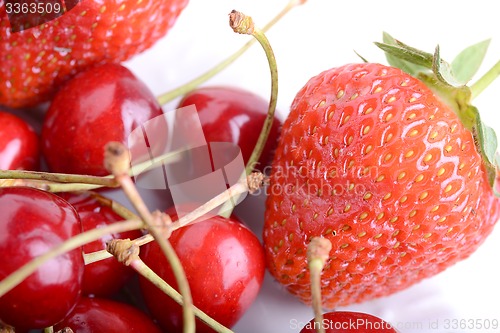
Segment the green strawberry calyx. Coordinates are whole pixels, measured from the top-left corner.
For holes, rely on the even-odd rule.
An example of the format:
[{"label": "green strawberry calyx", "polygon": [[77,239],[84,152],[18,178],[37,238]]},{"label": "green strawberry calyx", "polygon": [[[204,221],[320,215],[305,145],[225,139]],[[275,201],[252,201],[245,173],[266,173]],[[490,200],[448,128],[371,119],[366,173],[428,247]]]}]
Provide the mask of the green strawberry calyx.
[{"label": "green strawberry calyx", "polygon": [[470,103],[492,82],[500,75],[500,60],[487,73],[472,85],[467,85],[479,68],[485,56],[490,40],[486,40],[470,46],[459,53],[450,64],[441,58],[439,45],[436,47],[433,54],[418,50],[395,39],[390,34],[383,32],[383,43],[376,42],[375,44],[386,53],[388,64],[398,68],[422,81],[455,112],[463,124],[473,135],[477,150],[481,154],[486,171],[489,183],[495,194],[500,197],[500,193],[495,190],[495,182],[497,178],[497,173],[500,168],[500,158],[497,152],[497,137],[493,129],[485,124],[481,119],[478,109]]}]

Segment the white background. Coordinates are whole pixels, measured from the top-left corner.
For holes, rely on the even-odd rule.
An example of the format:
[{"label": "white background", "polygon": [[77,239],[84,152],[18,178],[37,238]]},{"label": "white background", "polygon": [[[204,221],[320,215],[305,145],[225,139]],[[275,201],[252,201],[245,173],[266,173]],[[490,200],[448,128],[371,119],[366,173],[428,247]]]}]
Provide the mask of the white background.
[{"label": "white background", "polygon": [[[381,40],[382,31],[387,31],[400,40],[418,48],[431,52],[439,42],[443,58],[450,61],[464,47],[491,37],[490,50],[477,78],[500,59],[500,27],[498,23],[498,7],[495,1],[370,1],[332,1],[310,0],[307,4],[295,9],[271,30],[268,36],[273,46],[279,66],[280,91],[278,105],[279,114],[285,117],[295,94],[311,77],[324,70],[347,63],[360,61],[353,49],[372,62],[386,62],[383,54],[371,42]],[[500,229],[498,228],[474,255],[437,276],[392,296],[348,307],[349,309],[368,312],[382,317],[393,324],[400,323],[414,327],[400,329],[401,333],[428,332],[500,332],[500,330],[470,329],[445,330],[445,319],[459,319],[500,320],[500,294],[499,279]],[[157,94],[172,89],[207,70],[243,45],[251,37],[234,34],[228,25],[228,13],[235,8],[253,17],[258,26],[262,26],[286,4],[287,0],[266,1],[262,0],[192,0],[172,31],[151,49],[125,64]],[[312,311],[281,289],[270,277],[266,275],[266,280],[258,299],[250,310],[233,329],[239,333],[276,333],[299,332],[300,328],[293,327],[296,322],[308,322],[312,317]],[[242,87],[268,98],[270,89],[269,72],[263,51],[255,45],[248,53],[206,85],[223,84]],[[500,91],[500,80],[490,86],[475,102],[488,124],[500,130],[500,111],[497,101]],[[263,218],[263,198],[249,198],[238,211],[259,235]],[[428,327],[439,319],[439,328]],[[171,103],[164,109],[175,108],[175,103]]]}]

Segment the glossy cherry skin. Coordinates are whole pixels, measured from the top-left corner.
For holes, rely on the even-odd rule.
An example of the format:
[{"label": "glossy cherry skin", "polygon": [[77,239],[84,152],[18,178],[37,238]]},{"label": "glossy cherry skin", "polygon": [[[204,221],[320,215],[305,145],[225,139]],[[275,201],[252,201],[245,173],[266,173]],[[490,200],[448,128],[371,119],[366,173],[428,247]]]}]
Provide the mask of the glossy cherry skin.
[{"label": "glossy cherry skin", "polygon": [[[113,295],[119,291],[130,279],[134,275],[134,271],[130,268],[120,263],[114,257],[92,263],[85,266],[82,291],[84,295],[88,295],[100,297],[108,297]],[[97,228],[101,228],[116,222],[125,220],[118,215],[110,208],[99,203],[97,199],[86,193],[63,193],[59,194],[70,203],[75,208],[79,215],[82,225],[83,231],[88,231]],[[107,235],[96,241],[87,244],[83,246],[84,253],[90,253],[106,249],[106,243],[112,239],[134,239],[142,236],[142,232],[138,230]]]},{"label": "glossy cherry skin", "polygon": [[[249,160],[263,126],[268,110],[268,102],[259,96],[239,88],[227,87],[208,87],[195,90],[187,94],[180,103],[179,108],[195,104],[198,113],[203,131],[207,142],[230,142],[239,146],[245,163]],[[275,115],[269,136],[256,168],[262,171],[271,163],[277,143],[282,121]]]},{"label": "glossy cherry skin", "polygon": [[58,91],[49,108],[42,129],[42,150],[50,170],[54,172],[85,174],[101,176],[108,174],[103,165],[104,147],[109,141],[117,141],[126,144],[130,134],[134,129],[152,118],[163,114],[161,108],[150,90],[126,68],[117,64],[104,64],[90,69],[78,75],[69,81]]},{"label": "glossy cherry skin", "polygon": [[[212,218],[186,226],[173,232],[170,241],[180,259],[188,279],[194,304],[214,319],[227,327],[233,326],[254,301],[261,287],[264,275],[265,264],[262,246],[256,236],[246,227],[234,219],[227,219],[217,216]],[[153,316],[167,332],[182,332],[182,308],[148,281],[141,277],[140,285],[146,304]],[[168,283],[177,289],[177,285],[170,267],[156,242],[152,242],[141,249],[141,257],[147,265]],[[206,325],[197,319],[196,326],[196,332],[214,332]]]},{"label": "glossy cherry skin", "polygon": [[[346,311],[335,311],[335,312],[324,313],[323,326],[325,329],[326,333],[399,333],[390,324],[375,316],[365,313]],[[314,319],[310,320],[299,333],[315,333],[317,332]]]},{"label": "glossy cherry skin", "polygon": [[82,297],[72,312],[61,322],[54,327],[55,332],[69,326],[75,333],[122,332],[149,333],[160,333],[160,330],[147,315],[143,313],[139,310],[127,304],[105,299]]},{"label": "glossy cherry skin", "polygon": [[0,170],[14,170],[18,169],[27,170],[34,170],[38,169],[40,156],[39,149],[39,140],[37,135],[31,127],[23,120],[9,113],[0,111]]},{"label": "glossy cherry skin", "polygon": [[[53,194],[30,188],[15,187],[17,188],[0,188],[0,257],[2,261],[0,268],[0,281],[31,260],[81,232],[81,225],[78,215],[72,206],[63,199]],[[6,294],[0,298],[0,320],[12,326],[23,329],[48,327],[62,320],[73,308],[80,297],[84,265],[82,249],[78,248],[49,261],[38,268],[35,272]]]}]

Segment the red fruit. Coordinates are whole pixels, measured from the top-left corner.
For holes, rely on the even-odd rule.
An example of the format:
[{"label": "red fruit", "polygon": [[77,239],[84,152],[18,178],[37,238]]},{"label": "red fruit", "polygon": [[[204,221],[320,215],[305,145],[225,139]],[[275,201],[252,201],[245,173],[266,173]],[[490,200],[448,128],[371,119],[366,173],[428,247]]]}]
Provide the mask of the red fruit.
[{"label": "red fruit", "polygon": [[26,170],[33,170],[37,168],[39,164],[39,140],[33,129],[23,120],[11,114],[0,111],[0,169],[7,170],[23,169]]},{"label": "red fruit", "polygon": [[[134,271],[130,268],[120,263],[114,258],[109,258],[85,266],[83,280],[82,293],[85,295],[91,295],[99,297],[104,297],[111,296],[120,290],[130,278],[134,275]],[[69,202],[76,210],[81,220],[83,231],[88,231],[94,229],[104,227],[124,219],[118,215],[110,208],[99,203],[96,199],[89,195],[84,193],[80,194],[76,193],[65,193],[60,195]],[[83,246],[84,253],[90,253],[106,249],[106,243],[112,239],[136,239],[143,235],[137,230],[104,236],[100,240],[89,243]]]},{"label": "red fruit", "polygon": [[[247,91],[238,88],[228,87],[208,87],[195,90],[187,94],[179,104],[179,108],[191,105],[195,105],[198,113],[203,131],[207,142],[230,142],[239,146],[245,163],[249,160],[265,121],[268,110],[268,102],[259,96]],[[270,165],[278,139],[281,120],[275,116],[271,130],[263,152],[256,168],[261,170]]]},{"label": "red fruit", "polygon": [[306,260],[306,247],[311,237],[324,236],[332,242],[333,248],[322,275],[323,305],[328,308],[367,300],[399,291],[423,279],[434,275],[474,252],[490,233],[499,217],[499,202],[490,187],[481,156],[476,150],[473,136],[461,123],[456,114],[421,82],[397,69],[377,64],[352,64],[326,71],[311,79],[297,94],[285,123],[272,167],[271,183],[266,206],[264,240],[268,267],[272,275],[290,291],[307,303],[311,301],[309,278]]},{"label": "red fruit", "polygon": [[[390,324],[379,318],[370,314],[346,311],[335,311],[335,312],[324,313],[322,324],[326,333],[398,333]],[[313,319],[309,321],[299,333],[317,333],[316,327],[318,326]]]},{"label": "red fruit", "polygon": [[[0,188],[0,256],[2,260],[0,267],[0,281],[33,259],[81,232],[81,225],[77,214],[71,205],[61,198],[53,194],[30,188]],[[0,320],[12,326],[23,329],[48,327],[62,320],[73,308],[77,302],[80,295],[84,264],[81,249],[75,249],[47,262],[40,267],[31,275],[13,289],[0,298]]]},{"label": "red fruit", "polygon": [[49,167],[53,172],[57,172],[103,176],[108,174],[103,165],[104,147],[109,141],[117,141],[126,144],[128,137],[132,130],[149,120],[163,114],[161,108],[150,90],[125,67],[115,64],[104,64],[80,74],[68,82],[59,90],[51,104],[44,122],[42,132],[42,148]]},{"label": "red fruit", "polygon": [[[49,99],[60,85],[70,77],[94,65],[109,62],[121,62],[147,49],[169,30],[182,10],[187,4],[188,0],[150,0],[142,1],[86,0],[80,2],[61,17],[35,27],[18,32],[12,32],[6,13],[4,1],[0,1],[0,58],[2,62],[0,69],[0,104],[15,107],[31,106]],[[70,1],[66,1],[67,6]]]},{"label": "red fruit", "polygon": [[129,305],[114,301],[103,299],[82,297],[72,312],[60,323],[54,327],[55,331],[61,330],[66,327],[70,328],[76,333],[114,332],[161,333],[160,329],[156,326],[150,318],[137,309]]},{"label": "red fruit", "polygon": [[[261,244],[255,235],[246,227],[234,219],[226,219],[219,216],[215,216],[207,220],[186,226],[173,232],[170,241],[182,264],[189,282],[194,305],[227,327],[232,327],[254,301],[261,287],[265,271],[264,255]],[[162,327],[169,332],[182,332],[182,308],[169,297],[164,294],[155,286],[147,280],[140,278],[140,285],[147,306]],[[177,289],[176,281],[168,263],[156,242],[148,244],[141,249],[141,257],[149,267],[168,283]],[[212,332],[214,331],[197,319],[197,332]]]}]

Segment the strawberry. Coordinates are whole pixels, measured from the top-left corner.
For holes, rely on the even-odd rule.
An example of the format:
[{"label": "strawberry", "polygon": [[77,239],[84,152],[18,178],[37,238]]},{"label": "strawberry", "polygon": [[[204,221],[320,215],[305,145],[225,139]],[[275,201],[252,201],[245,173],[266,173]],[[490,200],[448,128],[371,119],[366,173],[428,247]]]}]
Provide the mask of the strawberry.
[{"label": "strawberry", "polygon": [[285,123],[273,163],[265,215],[264,240],[268,268],[272,275],[292,293],[306,303],[311,303],[310,281],[306,259],[306,247],[312,237],[321,236],[329,239],[333,246],[322,275],[322,295],[324,308],[332,308],[391,294],[436,274],[473,253],[491,232],[500,215],[500,201],[491,188],[495,179],[494,155],[497,147],[488,147],[487,142],[496,143],[496,139],[488,127],[481,123],[475,108],[470,105],[471,89],[462,83],[456,84],[449,70],[451,66],[440,59],[438,48],[435,54],[428,54],[406,46],[386,35],[386,44],[377,44],[387,52],[390,63],[406,69],[410,74],[396,68],[374,63],[350,64],[328,70],[312,78],[297,94]]},{"label": "strawberry", "polygon": [[143,0],[139,1],[117,0],[89,0],[81,1],[70,10],[58,18],[34,27],[17,32],[12,32],[3,0],[0,0],[0,66],[0,104],[12,107],[28,107],[49,99],[59,85],[73,75],[95,64],[107,62],[119,62],[147,49],[170,29],[183,8],[187,5],[188,0]]}]

